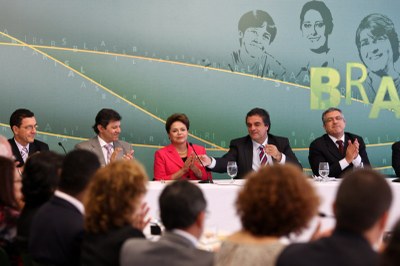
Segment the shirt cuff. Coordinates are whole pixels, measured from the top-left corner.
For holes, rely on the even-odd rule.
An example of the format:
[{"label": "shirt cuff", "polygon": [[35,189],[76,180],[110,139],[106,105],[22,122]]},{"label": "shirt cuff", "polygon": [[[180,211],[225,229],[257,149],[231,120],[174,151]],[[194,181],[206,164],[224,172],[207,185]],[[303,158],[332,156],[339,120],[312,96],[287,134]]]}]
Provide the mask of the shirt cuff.
[{"label": "shirt cuff", "polygon": [[341,170],[342,170],[349,166],[349,164],[344,157],[343,159],[339,161],[340,167],[341,165]]},{"label": "shirt cuff", "polygon": [[216,166],[216,162],[215,158],[211,157],[210,156],[211,161],[210,165],[207,166],[207,168],[212,169]]},{"label": "shirt cuff", "polygon": [[280,162],[278,163],[281,164],[285,164],[286,160],[286,155],[282,153],[282,157]]},{"label": "shirt cuff", "polygon": [[354,166],[355,167],[359,167],[362,162],[361,156],[359,154],[352,162]]}]

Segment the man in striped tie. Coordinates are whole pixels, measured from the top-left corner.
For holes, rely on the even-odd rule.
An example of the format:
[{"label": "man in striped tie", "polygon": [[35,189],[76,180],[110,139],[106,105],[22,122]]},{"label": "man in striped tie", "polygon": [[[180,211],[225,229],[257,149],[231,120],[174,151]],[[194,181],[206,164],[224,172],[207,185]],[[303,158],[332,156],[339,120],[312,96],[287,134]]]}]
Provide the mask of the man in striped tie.
[{"label": "man in striped tie", "polygon": [[254,108],[248,112],[245,119],[247,128],[249,134],[244,137],[232,140],[230,143],[230,150],[221,158],[217,158],[209,157],[206,155],[200,157],[204,165],[210,170],[216,172],[226,172],[228,161],[236,161],[238,166],[238,173],[237,178],[243,178],[250,171],[259,169],[262,165],[271,165],[277,163],[283,164],[288,162],[298,165],[301,169],[302,167],[290,146],[288,138],[273,135],[268,133],[271,127],[271,123],[269,113],[265,110],[261,108]]},{"label": "man in striped tie", "polygon": [[10,118],[10,127],[15,137],[8,140],[12,148],[13,154],[17,163],[17,167],[22,167],[24,164],[28,156],[34,153],[42,151],[49,151],[49,146],[45,143],[35,139],[37,131],[37,123],[35,118],[34,113],[27,109],[18,109],[13,112]]},{"label": "man in striped tie", "polygon": [[134,151],[129,143],[118,139],[121,132],[121,123],[122,117],[118,112],[112,109],[103,108],[97,113],[93,129],[96,134],[96,136],[88,140],[75,145],[75,149],[83,149],[91,151],[97,155],[102,166],[109,164],[112,160],[126,159],[131,160],[133,157]]}]

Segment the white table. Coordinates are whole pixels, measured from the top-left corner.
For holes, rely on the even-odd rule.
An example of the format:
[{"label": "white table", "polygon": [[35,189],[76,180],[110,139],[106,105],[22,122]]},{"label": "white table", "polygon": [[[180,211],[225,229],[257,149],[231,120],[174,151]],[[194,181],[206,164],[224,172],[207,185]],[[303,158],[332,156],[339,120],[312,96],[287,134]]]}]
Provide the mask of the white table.
[{"label": "white table", "polygon": [[[216,230],[221,234],[229,234],[241,228],[240,221],[236,214],[235,203],[237,193],[243,184],[244,180],[235,180],[234,185],[227,180],[216,180],[214,184],[198,184],[205,196],[207,201],[207,209],[208,213],[206,223],[206,228],[212,228]],[[336,193],[337,188],[341,181],[317,182],[312,181],[316,189],[321,198],[321,203],[319,211],[329,216],[333,216],[332,206]],[[150,207],[150,215],[154,218],[159,219],[158,197],[166,184],[156,181],[150,182],[148,192],[145,199]],[[400,183],[393,183],[389,180],[394,196],[388,223],[387,227],[388,231],[400,217]],[[301,235],[297,237],[294,241],[307,241],[319,219],[322,223],[322,229],[329,229],[334,227],[336,221],[331,217],[322,218],[316,217],[309,223],[309,229],[305,230]]]}]

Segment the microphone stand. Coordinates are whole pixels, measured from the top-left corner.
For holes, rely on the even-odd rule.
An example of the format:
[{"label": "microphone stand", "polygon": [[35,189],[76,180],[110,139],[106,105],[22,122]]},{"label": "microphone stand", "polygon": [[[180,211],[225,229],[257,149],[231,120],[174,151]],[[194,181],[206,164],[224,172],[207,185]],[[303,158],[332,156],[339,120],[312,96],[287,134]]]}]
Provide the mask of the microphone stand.
[{"label": "microphone stand", "polygon": [[190,141],[189,144],[192,148],[196,156],[196,157],[199,161],[202,166],[205,170],[207,174],[207,179],[205,180],[201,180],[197,183],[214,183],[212,179],[213,178],[210,178],[209,172],[205,166],[203,164],[194,148],[192,143]]},{"label": "microphone stand", "polygon": [[58,144],[63,150],[65,154],[67,154],[66,150],[61,142],[58,142]]}]

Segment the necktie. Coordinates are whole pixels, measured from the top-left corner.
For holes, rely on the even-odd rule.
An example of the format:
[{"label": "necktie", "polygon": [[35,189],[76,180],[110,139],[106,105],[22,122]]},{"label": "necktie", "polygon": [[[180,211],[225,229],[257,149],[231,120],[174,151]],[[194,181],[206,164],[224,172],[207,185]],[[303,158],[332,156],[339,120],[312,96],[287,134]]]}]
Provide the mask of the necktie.
[{"label": "necktie", "polygon": [[342,155],[344,155],[344,144],[342,140],[337,140],[336,142],[338,145],[339,153]]},{"label": "necktie", "polygon": [[110,163],[111,156],[113,152],[113,145],[110,143],[103,146],[106,148],[107,152],[107,159],[106,164]]},{"label": "necktie", "polygon": [[21,150],[21,156],[24,162],[26,162],[26,160],[28,156],[29,151],[28,151],[27,147],[23,147]]},{"label": "necktie", "polygon": [[267,164],[267,156],[264,150],[264,146],[262,145],[258,147],[259,151],[259,156],[261,164],[261,166],[263,166]]}]

